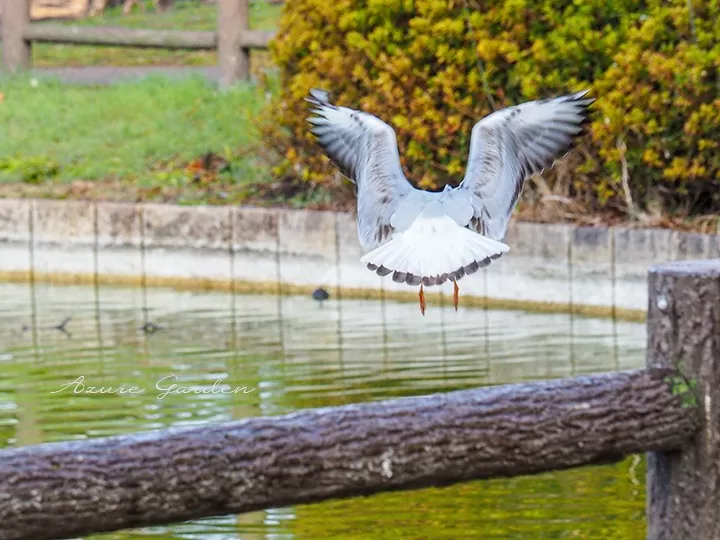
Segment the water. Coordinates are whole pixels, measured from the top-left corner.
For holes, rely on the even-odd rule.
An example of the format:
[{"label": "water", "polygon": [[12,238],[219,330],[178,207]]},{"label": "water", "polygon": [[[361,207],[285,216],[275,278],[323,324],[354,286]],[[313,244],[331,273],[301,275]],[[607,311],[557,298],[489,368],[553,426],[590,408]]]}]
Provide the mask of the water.
[{"label": "water", "polygon": [[[459,310],[430,304],[426,318],[421,318],[417,305],[331,299],[321,307],[309,298],[235,295],[117,288],[59,287],[0,284],[0,448],[100,436],[290,412],[302,408],[342,404],[474,387],[640,367],[644,364],[645,330],[643,324],[515,311]],[[602,539],[644,539],[644,463],[636,456],[618,464],[508,479],[473,482],[441,489],[429,489],[280,509],[104,535],[105,539],[346,539],[469,538],[498,539],[593,538]],[[246,387],[247,393],[161,395],[173,381],[185,387],[208,388],[218,379],[232,388]],[[61,389],[81,377],[86,385],[144,388],[141,394],[87,395]],[[162,328],[148,335],[140,329],[149,320]],[[70,316],[66,334],[53,327]]]}]

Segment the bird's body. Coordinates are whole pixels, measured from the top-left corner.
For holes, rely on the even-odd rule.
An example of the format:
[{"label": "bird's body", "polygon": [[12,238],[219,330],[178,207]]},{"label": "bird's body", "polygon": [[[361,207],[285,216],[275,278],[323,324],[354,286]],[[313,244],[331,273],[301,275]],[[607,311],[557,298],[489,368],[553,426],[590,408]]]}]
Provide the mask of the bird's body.
[{"label": "bird's body", "polygon": [[465,226],[473,215],[469,194],[448,188],[438,193],[415,190],[402,198],[395,213],[396,219],[390,221],[394,230],[387,241],[365,255],[361,260],[380,275],[391,274],[394,281],[411,285],[431,286],[457,280],[485,266],[508,250],[506,245],[473,232]]},{"label": "bird's body", "polygon": [[328,300],[330,296],[328,292],[324,288],[320,287],[313,291],[312,296],[313,299],[318,302],[320,307],[322,307],[324,301]]},{"label": "bird's body", "polygon": [[414,188],[405,177],[400,164],[395,135],[391,127],[370,114],[330,104],[327,93],[321,90],[312,90],[308,99],[315,114],[309,120],[323,150],[347,177],[357,184],[358,206],[358,234],[361,246],[368,251],[360,260],[380,276],[392,274],[393,281],[420,286],[421,312],[425,311],[423,287],[452,281],[455,285],[454,303],[457,310],[457,280],[486,266],[510,249],[503,241],[512,211],[526,179],[551,165],[559,154],[567,150],[586,118],[586,108],[595,100],[584,98],[585,92],[548,100],[528,102],[494,112],[476,123],[472,131],[469,160],[465,177],[457,188],[446,186],[442,192],[430,192]]}]

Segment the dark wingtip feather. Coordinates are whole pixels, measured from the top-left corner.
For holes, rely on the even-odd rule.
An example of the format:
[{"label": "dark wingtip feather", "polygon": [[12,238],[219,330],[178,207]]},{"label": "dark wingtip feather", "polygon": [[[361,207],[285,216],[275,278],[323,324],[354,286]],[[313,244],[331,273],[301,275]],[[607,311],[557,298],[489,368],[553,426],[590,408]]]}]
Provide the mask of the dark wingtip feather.
[{"label": "dark wingtip feather", "polygon": [[[582,109],[582,112],[585,116],[589,107],[589,106],[597,100],[597,98],[591,97],[586,97],[590,90],[589,89],[563,96],[557,99],[567,102],[573,102]],[[583,122],[587,119],[586,115]]]},{"label": "dark wingtip feather", "polygon": [[[560,159],[564,159],[569,153],[577,147],[577,142],[587,135],[589,131],[588,126],[591,122],[589,114],[589,107],[598,99],[593,97],[586,97],[590,90],[590,88],[582,91],[571,94],[563,97],[568,101],[573,101],[581,108],[582,120],[576,124],[580,128],[577,133],[573,136],[564,153]],[[554,165],[557,160],[555,160],[552,165]]]},{"label": "dark wingtip feather", "polygon": [[319,135],[316,131],[320,119],[327,119],[325,113],[325,109],[329,108],[334,109],[338,107],[329,101],[329,92],[325,90],[316,88],[311,88],[306,98],[304,100],[310,104],[310,111],[313,116],[306,117],[306,121],[314,126],[309,130],[315,137],[319,137]]},{"label": "dark wingtip feather", "polygon": [[[580,131],[572,140],[569,150],[575,147],[577,140],[587,135],[589,131],[588,127],[591,122],[589,111],[589,107],[596,101],[596,98],[586,98],[578,101],[578,103],[582,108],[583,119],[579,123]],[[588,91],[583,92],[583,96],[587,94]]]},{"label": "dark wingtip feather", "polygon": [[313,88],[309,90],[309,96],[305,98],[305,101],[317,107],[335,107],[330,101],[330,97],[329,92],[321,89]]},{"label": "dark wingtip feather", "polygon": [[590,91],[590,88],[582,91],[572,94],[564,96],[566,100],[578,102],[581,105],[586,107],[588,106],[597,100],[597,98],[591,97],[587,97],[587,95]]},{"label": "dark wingtip feather", "polygon": [[311,88],[307,96],[304,100],[310,104],[310,111],[314,116],[306,118],[306,121],[312,124],[314,119],[320,118],[324,118],[323,111],[323,107],[330,107],[334,106],[329,101],[329,93],[323,89]]}]

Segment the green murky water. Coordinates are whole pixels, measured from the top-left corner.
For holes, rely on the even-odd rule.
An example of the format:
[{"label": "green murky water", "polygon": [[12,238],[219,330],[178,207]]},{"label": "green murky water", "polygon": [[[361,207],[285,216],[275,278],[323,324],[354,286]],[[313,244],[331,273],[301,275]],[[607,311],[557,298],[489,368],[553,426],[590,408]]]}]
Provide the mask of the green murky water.
[{"label": "green murky water", "polygon": [[[459,310],[431,305],[424,320],[415,305],[361,301],[329,301],[321,308],[308,298],[185,293],[163,290],[0,285],[0,447],[84,438],[290,412],[301,408],[333,405],[473,387],[639,367],[644,364],[644,325],[599,319],[505,311]],[[612,466],[592,467],[535,476],[468,483],[443,489],[431,489],[265,511],[105,535],[104,539],[169,538],[224,540],[350,538],[367,539],[447,538],[518,539],[571,538],[644,539],[644,463],[637,457]],[[87,385],[141,387],[142,395],[88,395],[60,389],[82,376]],[[186,387],[210,388],[217,379],[232,387],[247,386],[248,393],[162,394],[174,382]],[[162,329],[147,335],[139,328],[149,319]],[[70,316],[66,334],[52,327]]]}]

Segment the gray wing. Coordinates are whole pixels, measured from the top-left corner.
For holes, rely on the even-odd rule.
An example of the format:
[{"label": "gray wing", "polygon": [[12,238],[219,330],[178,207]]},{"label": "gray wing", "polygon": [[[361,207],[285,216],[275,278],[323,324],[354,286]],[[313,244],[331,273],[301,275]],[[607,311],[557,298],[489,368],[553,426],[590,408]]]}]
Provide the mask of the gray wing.
[{"label": "gray wing", "polygon": [[325,91],[313,89],[307,101],[311,104],[314,115],[307,120],[313,125],[311,130],[326,154],[345,176],[357,184],[358,208],[358,234],[362,248],[369,250],[382,244],[392,233],[391,218],[403,196],[414,190],[402,171],[394,130],[387,124],[370,114],[331,104]]},{"label": "gray wing", "polygon": [[468,165],[464,179],[456,191],[458,195],[469,192],[475,213],[468,226],[478,232],[495,240],[502,241],[506,232],[510,217],[526,179],[552,165],[556,158],[568,151],[574,137],[580,133],[582,124],[587,120],[587,108],[595,99],[584,98],[588,91],[540,101],[528,102],[494,112],[475,124],[472,130]]}]

